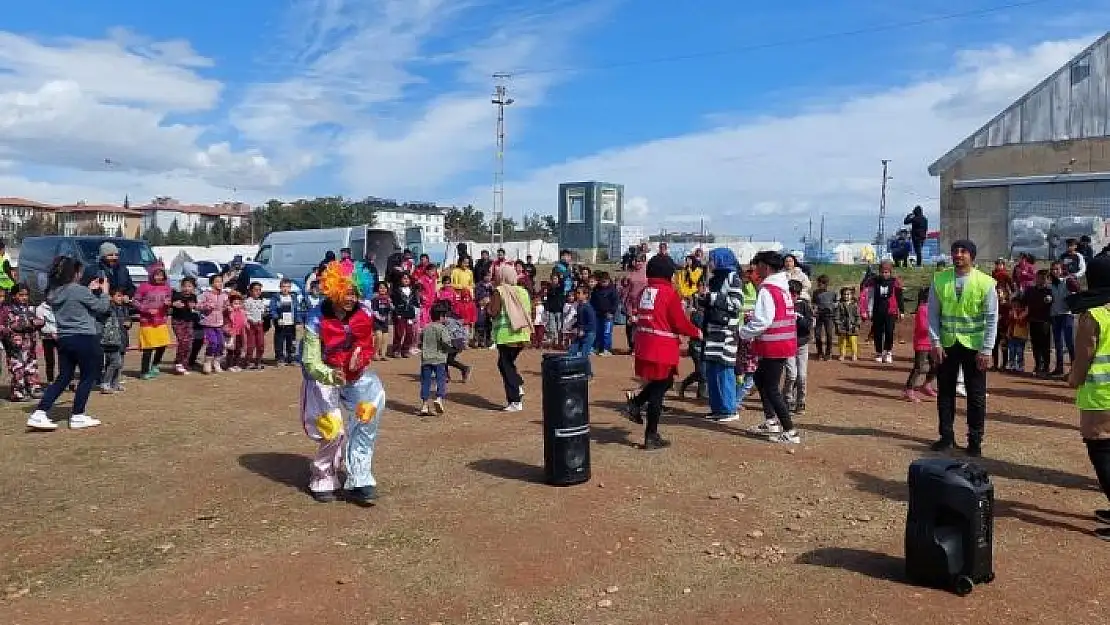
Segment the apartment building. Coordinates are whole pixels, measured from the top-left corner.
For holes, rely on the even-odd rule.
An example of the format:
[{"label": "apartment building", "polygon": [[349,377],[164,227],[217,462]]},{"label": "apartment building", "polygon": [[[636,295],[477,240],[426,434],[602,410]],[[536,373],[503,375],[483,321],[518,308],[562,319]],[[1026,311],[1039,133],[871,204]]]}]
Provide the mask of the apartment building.
[{"label": "apartment building", "polygon": [[13,197],[0,197],[0,237],[10,239],[25,222],[36,216],[42,218],[46,217],[53,218],[55,211],[54,206],[23,198]]},{"label": "apartment building", "polygon": [[142,212],[115,205],[100,205],[77,202],[77,204],[58,206],[55,210],[59,234],[66,236],[75,236],[96,231],[94,226],[99,225],[105,234],[133,238],[139,237],[142,231]]}]

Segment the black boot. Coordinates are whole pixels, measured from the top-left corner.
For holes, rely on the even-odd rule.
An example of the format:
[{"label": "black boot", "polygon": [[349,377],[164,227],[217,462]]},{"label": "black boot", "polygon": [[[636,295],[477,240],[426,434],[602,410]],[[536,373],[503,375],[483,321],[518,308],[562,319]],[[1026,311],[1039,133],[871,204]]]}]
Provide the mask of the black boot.
[{"label": "black boot", "polygon": [[354,503],[363,504],[368,504],[377,499],[376,490],[374,486],[355,487],[347,491],[347,498]]},{"label": "black boot", "polygon": [[977,458],[982,456],[982,441],[981,437],[969,437],[966,452],[968,456]]},{"label": "black boot", "polygon": [[954,439],[943,437],[933,443],[930,447],[931,450],[935,452],[943,452],[948,451],[955,447]]},{"label": "black boot", "polygon": [[708,393],[706,385],[702,382],[698,382],[696,390],[697,396],[698,399],[707,400],[708,398]]},{"label": "black boot", "polygon": [[690,384],[686,379],[680,385],[678,392],[678,397],[684,400],[686,391]]},{"label": "black boot", "polygon": [[642,415],[642,407],[635,402],[635,395],[631,392],[626,392],[626,416],[634,423],[639,424],[643,424],[644,422]]},{"label": "black boot", "polygon": [[328,503],[336,501],[337,497],[335,491],[311,491],[311,494],[314,500],[319,503]]},{"label": "black boot", "polygon": [[644,449],[647,450],[655,450],[664,449],[671,446],[671,442],[663,438],[657,433],[646,434],[645,438]]}]

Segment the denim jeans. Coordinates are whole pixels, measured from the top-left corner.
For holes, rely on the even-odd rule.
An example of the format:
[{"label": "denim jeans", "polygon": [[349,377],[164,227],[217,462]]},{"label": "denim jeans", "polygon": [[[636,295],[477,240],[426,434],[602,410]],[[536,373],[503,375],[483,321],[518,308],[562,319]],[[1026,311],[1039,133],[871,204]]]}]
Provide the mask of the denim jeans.
[{"label": "denim jeans", "polygon": [[1075,349],[1074,344],[1074,315],[1070,314],[1054,315],[1051,318],[1054,345],[1056,353],[1055,366],[1056,370],[1062,370],[1064,362],[1064,351],[1066,349],[1070,363],[1074,358]]},{"label": "denim jeans", "polygon": [[427,401],[430,397],[432,381],[434,376],[436,385],[436,397],[440,399],[446,398],[447,390],[447,366],[445,363],[437,364],[431,364],[425,363],[421,365],[420,374],[421,387],[420,392],[420,397],[421,401]]},{"label": "denim jeans", "polygon": [[596,341],[596,334],[593,332],[587,332],[585,336],[581,336],[575,339],[568,348],[568,354],[574,356],[585,356],[587,363],[587,375],[593,378],[592,365],[590,358]]},{"label": "denim jeans", "polygon": [[597,319],[596,330],[596,339],[594,344],[594,348],[598,353],[611,351],[612,347],[613,329],[614,324],[612,319],[606,319],[603,315],[599,315]]},{"label": "denim jeans", "polygon": [[706,360],[705,365],[705,372],[709,393],[711,413],[715,415],[730,415],[736,413],[736,378],[734,365],[728,365]]}]

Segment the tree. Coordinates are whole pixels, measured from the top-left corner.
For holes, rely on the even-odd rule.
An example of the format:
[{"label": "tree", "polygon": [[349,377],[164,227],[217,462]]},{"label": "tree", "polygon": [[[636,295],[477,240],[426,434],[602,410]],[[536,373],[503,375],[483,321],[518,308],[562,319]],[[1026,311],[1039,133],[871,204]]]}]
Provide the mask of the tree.
[{"label": "tree", "polygon": [[216,218],[212,223],[208,232],[211,245],[222,245],[231,243],[231,230],[226,221],[222,218]]},{"label": "tree", "polygon": [[105,236],[106,234],[104,227],[98,222],[89,222],[82,224],[77,228],[76,235],[81,236]]},{"label": "tree", "polygon": [[35,215],[22,223],[16,230],[14,237],[17,243],[28,237],[54,235],[58,234],[56,222],[53,218],[47,218],[39,215]]},{"label": "tree", "polygon": [[186,245],[189,243],[189,235],[180,228],[177,219],[174,219],[169,228],[166,234],[165,241],[165,245],[177,246]]},{"label": "tree", "polygon": [[166,234],[156,224],[142,234],[142,238],[151,246],[157,246],[166,245]]},{"label": "tree", "polygon": [[211,240],[208,229],[203,223],[197,223],[189,236],[189,244],[196,246],[201,246],[206,247],[211,244]]},{"label": "tree", "polygon": [[524,215],[523,224],[519,232],[519,234],[528,238],[539,238],[546,241],[554,240],[555,236],[555,232],[557,228],[557,223],[554,216],[535,214]]},{"label": "tree", "polygon": [[447,210],[445,214],[445,228],[451,240],[465,240],[480,241],[488,239],[490,235],[490,230],[485,221],[484,213],[471,205],[467,205],[461,209],[454,207]]}]

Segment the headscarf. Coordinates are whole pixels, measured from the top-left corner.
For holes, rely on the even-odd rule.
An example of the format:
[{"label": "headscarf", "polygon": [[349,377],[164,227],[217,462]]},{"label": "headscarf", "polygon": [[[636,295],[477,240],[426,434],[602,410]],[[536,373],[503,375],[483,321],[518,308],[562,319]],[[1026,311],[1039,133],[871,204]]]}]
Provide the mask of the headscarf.
[{"label": "headscarf", "polygon": [[496,268],[496,274],[498,282],[497,291],[500,296],[502,308],[506,314],[513,331],[518,331],[531,326],[531,316],[521,300],[517,284],[518,276],[514,267],[507,263],[503,263]]},{"label": "headscarf", "polygon": [[709,253],[709,262],[714,269],[714,272],[725,271],[733,272],[739,270],[739,263],[733,251],[728,248],[720,247],[712,249]]},{"label": "headscarf", "polygon": [[495,276],[497,280],[498,285],[514,286],[517,285],[518,279],[518,275],[515,269],[511,264],[503,263],[497,267]]}]

